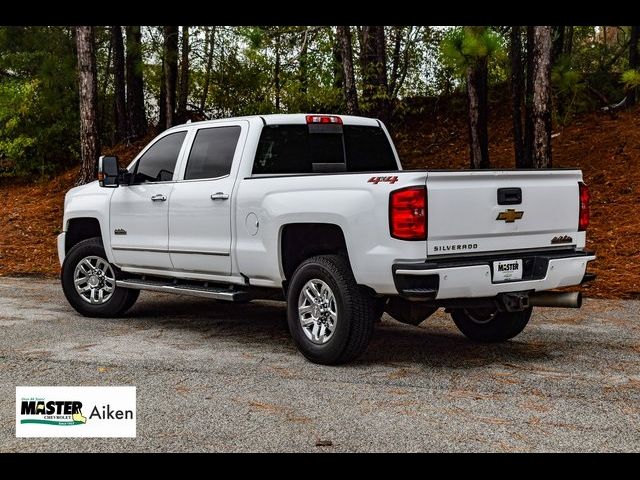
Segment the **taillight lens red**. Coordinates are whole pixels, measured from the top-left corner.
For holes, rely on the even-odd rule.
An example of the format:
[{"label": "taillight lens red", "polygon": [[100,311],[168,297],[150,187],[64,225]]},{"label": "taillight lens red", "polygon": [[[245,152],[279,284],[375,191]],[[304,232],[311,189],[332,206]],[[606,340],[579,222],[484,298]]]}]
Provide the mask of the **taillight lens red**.
[{"label": "taillight lens red", "polygon": [[582,182],[579,182],[579,200],[580,204],[579,213],[579,220],[578,231],[586,231],[589,224],[590,216],[589,204],[590,196],[588,186]]},{"label": "taillight lens red", "polygon": [[427,236],[427,195],[425,187],[409,187],[391,192],[390,197],[389,211],[390,233],[392,237],[404,240],[426,240]]}]

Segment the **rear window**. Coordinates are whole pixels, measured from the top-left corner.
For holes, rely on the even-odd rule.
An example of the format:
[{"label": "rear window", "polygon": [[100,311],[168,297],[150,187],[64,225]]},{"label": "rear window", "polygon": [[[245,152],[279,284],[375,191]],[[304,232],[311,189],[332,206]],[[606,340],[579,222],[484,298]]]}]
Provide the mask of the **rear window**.
[{"label": "rear window", "polygon": [[391,147],[383,130],[379,127],[344,125],[271,125],[264,127],[259,142],[253,167],[253,174],[299,174],[346,171],[351,172],[397,170],[397,164]]}]

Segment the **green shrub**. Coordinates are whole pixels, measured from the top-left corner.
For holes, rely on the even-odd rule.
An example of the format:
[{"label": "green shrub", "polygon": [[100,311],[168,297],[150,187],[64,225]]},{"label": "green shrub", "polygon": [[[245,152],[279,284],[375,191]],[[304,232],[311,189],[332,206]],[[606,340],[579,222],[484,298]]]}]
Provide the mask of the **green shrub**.
[{"label": "green shrub", "polygon": [[625,71],[622,75],[622,81],[626,88],[630,90],[633,89],[638,89],[640,86],[640,71],[632,69]]}]

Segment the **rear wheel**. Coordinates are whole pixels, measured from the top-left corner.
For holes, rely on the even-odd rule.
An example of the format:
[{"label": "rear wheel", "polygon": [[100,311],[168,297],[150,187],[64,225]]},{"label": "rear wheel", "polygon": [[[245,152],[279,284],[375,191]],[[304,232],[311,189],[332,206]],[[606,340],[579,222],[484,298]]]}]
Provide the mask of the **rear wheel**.
[{"label": "rear wheel", "polygon": [[373,330],[376,313],[373,299],[357,285],[347,260],[336,255],[315,256],[302,263],[293,274],[288,293],[288,304],[287,309],[289,330],[298,348],[305,357],[313,362],[323,364],[338,364],[347,362],[359,356],[368,346]]},{"label": "rear wheel", "polygon": [[481,342],[502,342],[517,336],[526,326],[530,318],[532,311],[532,307],[522,311],[516,312],[503,312],[493,308],[456,309],[452,310],[451,315],[455,324],[464,335],[473,340]]},{"label": "rear wheel", "polygon": [[72,307],[82,315],[90,317],[113,317],[121,315],[133,305],[139,296],[139,290],[117,287],[116,280],[119,273],[116,267],[108,262],[100,237],[95,237],[80,242],[71,248],[62,266],[61,282],[65,296]]}]

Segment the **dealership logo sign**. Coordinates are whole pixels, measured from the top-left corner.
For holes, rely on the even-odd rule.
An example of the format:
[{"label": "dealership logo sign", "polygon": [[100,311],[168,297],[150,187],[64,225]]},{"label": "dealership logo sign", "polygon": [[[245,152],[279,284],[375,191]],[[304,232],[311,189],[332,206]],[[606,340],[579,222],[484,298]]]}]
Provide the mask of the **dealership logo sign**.
[{"label": "dealership logo sign", "polygon": [[16,387],[16,437],[136,437],[136,387]]},{"label": "dealership logo sign", "polygon": [[20,407],[20,413],[22,417],[19,424],[41,424],[46,425],[69,426],[85,424],[88,419],[81,412],[82,406],[82,402],[76,401],[47,401],[44,398],[40,399],[22,399]]}]

